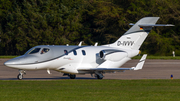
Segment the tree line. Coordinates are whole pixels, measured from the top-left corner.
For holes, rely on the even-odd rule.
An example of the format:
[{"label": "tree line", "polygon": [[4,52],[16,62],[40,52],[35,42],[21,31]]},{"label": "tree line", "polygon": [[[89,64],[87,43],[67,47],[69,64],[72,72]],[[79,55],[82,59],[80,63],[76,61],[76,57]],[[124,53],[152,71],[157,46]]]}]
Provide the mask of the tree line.
[{"label": "tree line", "polygon": [[176,55],[180,55],[180,37],[179,33],[180,29],[179,27],[180,23],[180,0],[114,0],[0,0],[0,55],[21,55],[25,53],[29,48],[39,45],[66,45],[64,44],[77,45],[80,41],[84,41],[83,45],[93,45],[96,41],[100,45],[112,43],[118,39],[122,35],[130,28],[129,23],[135,23],[140,19],[147,16],[160,17],[158,23],[167,24],[167,23],[174,24],[174,27],[157,27],[152,30],[140,49],[144,53],[155,55],[171,55],[174,50],[176,53]]}]

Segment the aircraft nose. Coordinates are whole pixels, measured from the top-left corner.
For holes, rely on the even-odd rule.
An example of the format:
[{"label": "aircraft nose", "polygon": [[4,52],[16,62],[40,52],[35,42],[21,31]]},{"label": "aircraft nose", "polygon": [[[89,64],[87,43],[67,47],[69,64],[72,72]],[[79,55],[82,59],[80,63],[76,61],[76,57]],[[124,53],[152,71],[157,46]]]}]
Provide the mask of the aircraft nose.
[{"label": "aircraft nose", "polygon": [[23,59],[24,61],[25,56],[23,55],[18,57],[17,57],[9,60],[4,63],[5,66],[16,65],[16,64],[20,64]]},{"label": "aircraft nose", "polygon": [[19,59],[11,59],[7,61],[3,64],[6,66],[8,66],[12,65],[17,64]]},{"label": "aircraft nose", "polygon": [[26,56],[19,56],[21,57],[17,57],[9,60],[4,63],[5,66],[11,67],[24,64],[31,63],[33,63],[37,60],[35,59],[37,58],[33,57],[28,56],[30,57]]},{"label": "aircraft nose", "polygon": [[7,65],[12,64],[12,62],[7,61],[3,64],[6,66],[9,66]]}]

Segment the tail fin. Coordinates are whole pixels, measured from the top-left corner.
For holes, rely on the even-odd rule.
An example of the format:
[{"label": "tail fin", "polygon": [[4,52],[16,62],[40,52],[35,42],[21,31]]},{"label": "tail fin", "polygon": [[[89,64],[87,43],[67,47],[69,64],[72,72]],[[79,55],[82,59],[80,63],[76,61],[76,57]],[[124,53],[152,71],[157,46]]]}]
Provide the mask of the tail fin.
[{"label": "tail fin", "polygon": [[153,28],[151,27],[158,26],[173,26],[171,25],[166,25],[156,24],[157,20],[158,22],[159,17],[145,17],[141,19],[135,24],[123,35],[115,42],[112,44],[110,44],[110,46],[115,47],[117,47],[131,49],[139,49],[142,44],[151,30]]}]

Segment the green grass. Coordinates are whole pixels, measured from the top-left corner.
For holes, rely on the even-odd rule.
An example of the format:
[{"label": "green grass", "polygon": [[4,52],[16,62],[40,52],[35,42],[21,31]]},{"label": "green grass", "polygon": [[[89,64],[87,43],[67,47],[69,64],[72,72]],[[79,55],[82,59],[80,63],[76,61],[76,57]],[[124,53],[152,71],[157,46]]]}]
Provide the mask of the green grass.
[{"label": "green grass", "polygon": [[18,56],[0,56],[0,59],[9,59],[17,57]]},{"label": "green grass", "polygon": [[45,81],[0,81],[0,101],[64,101],[68,101],[66,100],[73,101],[121,101],[174,101],[179,101],[180,99],[179,94],[180,96],[180,80],[175,79],[173,80],[67,80]]}]

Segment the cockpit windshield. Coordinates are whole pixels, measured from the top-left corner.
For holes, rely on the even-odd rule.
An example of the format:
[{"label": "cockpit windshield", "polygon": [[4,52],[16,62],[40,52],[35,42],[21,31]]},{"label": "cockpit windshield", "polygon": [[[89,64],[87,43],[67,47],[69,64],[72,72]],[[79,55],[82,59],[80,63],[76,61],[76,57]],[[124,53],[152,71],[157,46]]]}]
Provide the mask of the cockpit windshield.
[{"label": "cockpit windshield", "polygon": [[41,52],[41,54],[47,53],[50,49],[46,48],[43,48]]},{"label": "cockpit windshield", "polygon": [[38,53],[39,52],[41,48],[34,48],[27,54],[31,54]]}]

